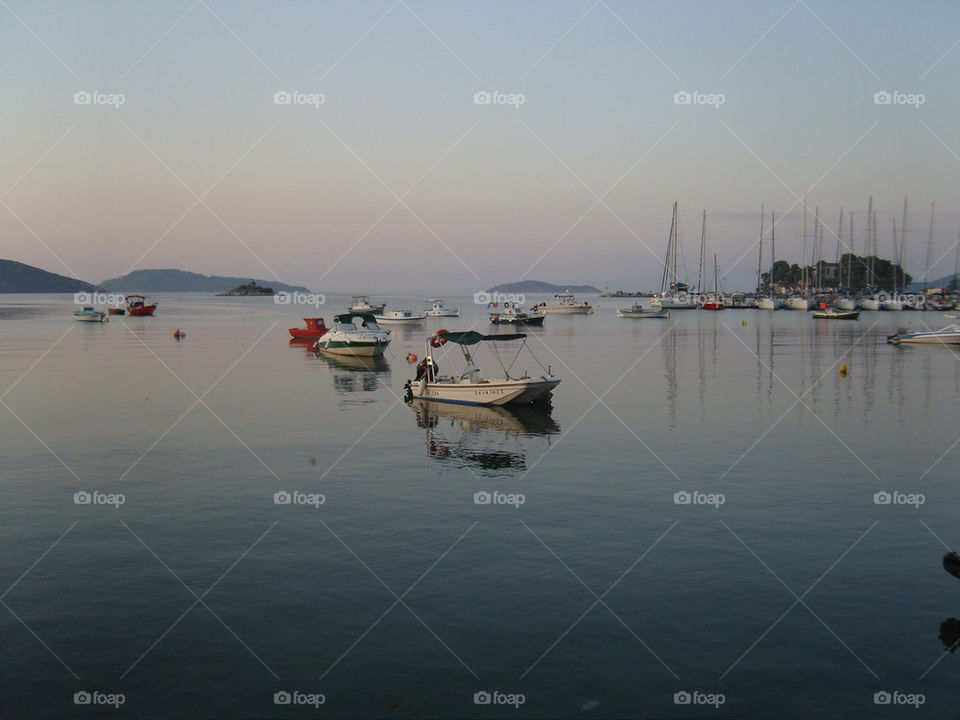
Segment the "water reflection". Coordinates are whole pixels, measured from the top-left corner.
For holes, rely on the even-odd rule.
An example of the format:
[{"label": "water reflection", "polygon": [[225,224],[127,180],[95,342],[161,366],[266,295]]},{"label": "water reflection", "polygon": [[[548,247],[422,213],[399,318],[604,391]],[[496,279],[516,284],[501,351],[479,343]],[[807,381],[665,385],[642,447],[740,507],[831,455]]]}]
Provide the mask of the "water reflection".
[{"label": "water reflection", "polygon": [[[951,653],[954,653],[960,643],[960,620],[953,617],[949,617],[941,623],[939,630],[939,638],[944,647]],[[955,552],[947,552],[943,558],[943,567],[947,572],[955,577],[960,578],[960,556]]]},{"label": "water reflection", "polygon": [[483,475],[500,475],[521,472],[526,469],[527,450],[523,438],[546,438],[549,446],[550,437],[561,430],[552,417],[549,407],[525,406],[482,406],[436,403],[415,399],[410,404],[415,414],[418,426],[425,430],[428,455],[435,460],[478,471]]},{"label": "water reflection", "polygon": [[[325,354],[319,354],[317,359],[327,365],[331,372],[334,388],[338,394],[365,393],[377,390],[381,382],[389,384],[390,376],[390,366],[384,358],[355,357],[347,356],[329,356]],[[365,402],[372,402],[374,398],[368,398]]]}]

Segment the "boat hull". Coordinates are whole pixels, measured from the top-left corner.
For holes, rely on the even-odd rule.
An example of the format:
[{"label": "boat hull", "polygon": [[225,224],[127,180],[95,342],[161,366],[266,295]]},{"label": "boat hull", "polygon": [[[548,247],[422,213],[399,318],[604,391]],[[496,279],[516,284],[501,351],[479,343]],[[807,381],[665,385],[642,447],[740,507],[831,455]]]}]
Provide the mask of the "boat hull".
[{"label": "boat hull", "polygon": [[859,300],[858,305],[861,310],[868,311],[878,311],[880,308],[880,304],[875,300],[867,298],[863,298]]},{"label": "boat hull", "polygon": [[814,319],[824,319],[847,320],[857,320],[860,313],[857,311],[847,312],[825,311],[816,311],[811,314]]},{"label": "boat hull", "polygon": [[771,311],[776,309],[775,301],[771,298],[761,298],[757,303],[757,309],[762,310],[771,310]]},{"label": "boat hull", "polygon": [[109,321],[105,313],[98,312],[98,313],[83,315],[74,315],[74,319],[79,322],[101,323]]},{"label": "boat hull", "polygon": [[385,350],[390,342],[360,342],[335,341],[327,343],[318,342],[317,351],[331,355],[355,357],[365,357],[367,358],[383,356]]},{"label": "boat hull", "polygon": [[792,297],[794,298],[788,298],[784,306],[785,309],[797,311],[807,311],[809,308],[809,301],[805,298]]},{"label": "boat hull", "polygon": [[540,315],[541,316],[514,318],[490,316],[490,320],[491,324],[500,325],[514,325],[537,326],[542,326],[544,322],[544,316]]},{"label": "boat hull", "polygon": [[854,300],[850,298],[838,298],[835,302],[836,308],[841,311],[854,311],[856,308],[856,304]]},{"label": "boat hull", "polygon": [[144,316],[153,316],[157,306],[155,305],[149,305],[151,306],[128,308],[126,313],[133,317]]},{"label": "boat hull", "polygon": [[471,383],[430,383],[426,382],[412,383],[410,389],[413,398],[428,401],[454,404],[499,406],[513,403],[518,404],[535,402],[548,396],[560,382],[560,378],[541,378],[543,379],[511,380]]},{"label": "boat hull", "polygon": [[881,306],[883,311],[891,311],[898,312],[903,310],[904,306],[903,302],[895,300],[890,300],[883,302]]},{"label": "boat hull", "polygon": [[399,318],[393,318],[386,316],[376,315],[375,318],[379,325],[394,325],[417,326],[423,325],[425,320],[425,315]]},{"label": "boat hull", "polygon": [[670,317],[670,309],[644,309],[640,310],[626,309],[617,309],[617,318],[644,318],[665,319]]}]

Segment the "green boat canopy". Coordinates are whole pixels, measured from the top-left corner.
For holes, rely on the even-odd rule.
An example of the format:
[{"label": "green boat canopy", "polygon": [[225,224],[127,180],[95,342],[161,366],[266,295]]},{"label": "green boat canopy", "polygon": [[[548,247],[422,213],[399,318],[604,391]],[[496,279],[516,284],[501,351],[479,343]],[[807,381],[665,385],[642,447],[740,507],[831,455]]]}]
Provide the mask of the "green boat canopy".
[{"label": "green boat canopy", "polygon": [[512,341],[526,338],[526,334],[519,333],[507,334],[508,333],[486,335],[473,331],[463,331],[461,332],[446,332],[439,336],[448,341],[461,345],[474,345],[484,341]]}]

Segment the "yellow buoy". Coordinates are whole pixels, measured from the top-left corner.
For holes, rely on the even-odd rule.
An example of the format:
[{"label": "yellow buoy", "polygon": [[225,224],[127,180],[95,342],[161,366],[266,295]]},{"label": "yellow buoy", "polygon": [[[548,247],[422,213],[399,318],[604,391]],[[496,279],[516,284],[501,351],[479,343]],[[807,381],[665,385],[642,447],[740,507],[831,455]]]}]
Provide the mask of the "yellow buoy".
[{"label": "yellow buoy", "polygon": [[742,321],[742,326],[745,327],[747,326],[747,321],[743,320],[745,321]]},{"label": "yellow buoy", "polygon": [[847,367],[845,364],[841,364],[839,370],[841,377],[845,377],[847,374]]}]

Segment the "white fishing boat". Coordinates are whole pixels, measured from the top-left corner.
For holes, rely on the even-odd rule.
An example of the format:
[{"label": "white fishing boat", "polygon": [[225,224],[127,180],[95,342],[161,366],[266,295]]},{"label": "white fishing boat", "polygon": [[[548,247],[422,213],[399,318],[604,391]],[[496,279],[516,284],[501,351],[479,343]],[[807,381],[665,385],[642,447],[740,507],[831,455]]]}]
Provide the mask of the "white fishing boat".
[{"label": "white fishing boat", "polygon": [[490,308],[489,317],[491,324],[509,324],[529,326],[543,326],[545,315],[531,315],[517,308],[515,304],[508,301],[503,302],[492,302],[487,306]]},{"label": "white fishing boat", "polygon": [[460,317],[461,313],[460,307],[453,309],[447,309],[440,299],[433,299],[425,302],[432,304],[431,305],[430,309],[425,310],[424,313],[427,317]]},{"label": "white fishing boat", "polygon": [[349,309],[349,313],[356,313],[361,314],[365,313],[372,314],[383,313],[387,304],[372,305],[366,296],[352,296],[352,303]]},{"label": "white fishing boat", "polygon": [[960,344],[960,325],[952,324],[939,330],[919,332],[909,332],[905,329],[901,329],[895,334],[887,337],[888,342],[895,344],[947,344],[949,345]]},{"label": "white fishing boat", "polygon": [[[533,357],[544,373],[538,377],[531,376],[525,371],[518,377],[511,375],[511,371],[526,343],[526,334],[499,334],[485,335],[472,331],[458,332],[438,332],[426,340],[424,358],[417,367],[417,378],[407,381],[405,388],[407,400],[419,399],[430,401],[459,404],[500,406],[510,403],[518,404],[546,401],[561,379],[553,376],[549,366],[545,368]],[[503,379],[483,379],[469,349],[481,342],[490,343],[503,371]],[[449,342],[457,344],[462,351],[465,363],[464,367],[455,375],[443,375],[433,355],[433,350]],[[524,341],[506,366],[497,347],[499,342]]]},{"label": "white fishing boat", "polygon": [[566,292],[556,294],[552,303],[541,303],[531,308],[532,312],[543,314],[593,314],[593,307],[587,301],[578,302],[573,294],[568,289]]},{"label": "white fishing boat", "polygon": [[410,326],[423,324],[426,316],[423,314],[415,314],[411,311],[405,310],[393,310],[382,314],[376,314],[375,318],[378,323],[386,325],[405,325]]},{"label": "white fishing boat", "polygon": [[374,316],[370,314],[348,313],[334,316],[334,327],[323,335],[313,346],[317,353],[358,357],[381,357],[391,340],[390,334],[379,327]]},{"label": "white fishing boat", "polygon": [[618,318],[647,318],[666,319],[670,317],[670,310],[666,308],[646,308],[639,305],[634,305],[630,308],[622,309],[617,309],[616,313]]},{"label": "white fishing boat", "polygon": [[108,322],[109,318],[105,312],[95,310],[93,307],[84,307],[80,310],[78,310],[73,313],[74,319],[81,322],[92,322],[99,323]]}]

